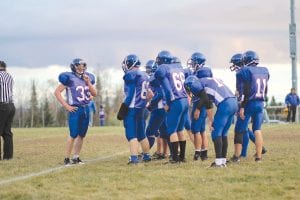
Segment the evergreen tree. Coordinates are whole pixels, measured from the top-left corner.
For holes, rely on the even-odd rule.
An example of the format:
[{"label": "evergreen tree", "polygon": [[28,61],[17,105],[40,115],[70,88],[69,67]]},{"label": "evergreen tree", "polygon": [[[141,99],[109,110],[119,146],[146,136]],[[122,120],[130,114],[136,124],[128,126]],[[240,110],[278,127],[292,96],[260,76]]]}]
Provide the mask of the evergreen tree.
[{"label": "evergreen tree", "polygon": [[43,125],[46,127],[54,125],[53,124],[53,117],[50,110],[48,98],[46,98],[44,103],[43,110],[43,120],[44,118],[43,122],[44,121]]},{"label": "evergreen tree", "polygon": [[30,127],[37,127],[41,125],[41,119],[38,107],[38,103],[36,90],[35,81],[32,81],[31,95],[30,104]]},{"label": "evergreen tree", "polygon": [[272,96],[271,101],[269,105],[272,106],[276,106],[277,104],[274,96]]}]

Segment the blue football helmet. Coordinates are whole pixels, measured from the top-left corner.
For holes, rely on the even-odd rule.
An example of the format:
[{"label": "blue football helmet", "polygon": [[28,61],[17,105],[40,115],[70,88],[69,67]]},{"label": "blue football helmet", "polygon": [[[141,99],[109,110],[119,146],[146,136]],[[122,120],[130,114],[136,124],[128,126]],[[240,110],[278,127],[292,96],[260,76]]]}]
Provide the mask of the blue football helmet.
[{"label": "blue football helmet", "polygon": [[192,68],[194,71],[198,71],[197,70],[205,65],[206,58],[205,57],[202,53],[196,52],[195,53],[194,52],[189,60],[188,59],[187,66]]},{"label": "blue football helmet", "polygon": [[210,68],[206,67],[202,67],[204,68],[199,68],[201,69],[197,70],[196,75],[199,79],[200,78],[213,77],[213,74]]},{"label": "blue football helmet", "polygon": [[126,56],[123,61],[122,64],[122,68],[124,72],[128,72],[127,71],[132,69],[134,67],[138,67],[142,64],[141,63],[139,59],[136,55],[132,54],[131,54],[127,56]]},{"label": "blue football helmet", "polygon": [[190,93],[191,91],[191,87],[195,82],[199,82],[199,80],[195,75],[192,75],[188,76],[185,80],[184,85],[186,92]]},{"label": "blue football helmet", "polygon": [[82,75],[84,73],[87,67],[87,64],[86,63],[83,59],[77,58],[75,59],[74,59],[70,65],[71,70],[75,73],[79,73],[77,71],[77,69],[79,65],[83,65],[84,67],[84,71],[81,73],[79,74]]},{"label": "blue football helmet", "polygon": [[256,52],[249,50],[250,51],[246,51],[243,55],[243,61],[246,66],[252,65],[256,65],[259,64],[259,58],[257,54],[256,53]]},{"label": "blue football helmet", "polygon": [[239,70],[239,69],[243,67],[244,64],[243,59],[243,55],[240,53],[236,54],[234,54],[231,59],[230,62],[230,63],[234,64],[230,66],[230,70],[233,71]]},{"label": "blue football helmet", "polygon": [[145,69],[146,67],[146,72],[149,76],[150,75],[156,71],[157,67],[157,65],[155,61],[153,60],[149,60],[146,64]]},{"label": "blue football helmet", "polygon": [[159,52],[159,53],[156,58],[156,61],[157,65],[166,64],[171,64],[173,60],[173,57],[169,51],[163,51]]},{"label": "blue football helmet", "polygon": [[172,63],[177,63],[181,64],[181,60],[177,57],[175,57],[177,56],[173,57]]}]

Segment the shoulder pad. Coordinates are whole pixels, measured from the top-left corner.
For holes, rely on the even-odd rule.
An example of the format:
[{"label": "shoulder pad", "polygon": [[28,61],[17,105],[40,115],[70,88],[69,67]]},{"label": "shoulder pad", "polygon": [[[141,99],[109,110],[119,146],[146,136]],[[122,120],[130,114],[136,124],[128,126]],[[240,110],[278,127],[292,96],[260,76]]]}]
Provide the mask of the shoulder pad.
[{"label": "shoulder pad", "polygon": [[69,81],[70,77],[70,73],[68,72],[64,72],[60,74],[58,78],[59,82],[60,82],[64,85],[67,85]]},{"label": "shoulder pad", "polygon": [[165,65],[162,65],[158,67],[154,75],[156,76],[154,77],[160,80],[164,79],[166,74],[166,72],[167,70]]},{"label": "shoulder pad", "polygon": [[129,71],[123,76],[123,80],[126,82],[124,83],[134,83],[137,76],[137,75],[136,71]]},{"label": "shoulder pad", "polygon": [[86,74],[89,76],[90,80],[90,81],[94,86],[95,82],[95,76],[92,74],[87,72]]}]

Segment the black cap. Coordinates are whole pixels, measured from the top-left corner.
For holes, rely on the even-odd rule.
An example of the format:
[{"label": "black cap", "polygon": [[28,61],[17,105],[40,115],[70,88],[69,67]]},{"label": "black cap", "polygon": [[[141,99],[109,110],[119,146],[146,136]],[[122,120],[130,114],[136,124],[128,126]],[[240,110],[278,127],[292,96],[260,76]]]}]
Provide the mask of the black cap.
[{"label": "black cap", "polygon": [[0,68],[6,68],[6,63],[5,62],[0,60]]}]

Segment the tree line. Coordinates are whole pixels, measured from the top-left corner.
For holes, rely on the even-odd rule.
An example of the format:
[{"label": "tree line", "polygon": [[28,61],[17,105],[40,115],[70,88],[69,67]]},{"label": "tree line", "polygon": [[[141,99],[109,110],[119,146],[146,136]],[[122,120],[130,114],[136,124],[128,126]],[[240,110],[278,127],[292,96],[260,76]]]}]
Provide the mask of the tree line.
[{"label": "tree line", "polygon": [[[35,127],[60,127],[67,126],[68,113],[61,105],[56,99],[54,95],[54,90],[58,83],[57,81],[52,80],[48,80],[47,84],[49,86],[47,91],[41,91],[45,93],[42,98],[37,98],[41,95],[38,95],[37,89],[39,86],[35,80],[32,80],[30,84],[30,94],[29,99],[25,100],[20,100],[16,106],[16,111],[13,124],[13,127],[26,127],[30,128]],[[99,109],[101,104],[105,108],[106,121],[106,125],[120,125],[120,122],[116,118],[116,114],[121,103],[123,99],[123,89],[121,85],[116,87],[113,92],[112,88],[106,85],[104,80],[108,78],[105,73],[101,76],[97,72],[96,78],[96,82],[95,86],[97,90],[98,95],[93,99],[95,103],[96,111],[94,115],[94,126],[99,126]],[[22,99],[23,93],[28,91],[19,90],[21,91],[15,91],[14,97],[17,98]]]}]

